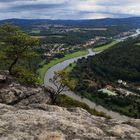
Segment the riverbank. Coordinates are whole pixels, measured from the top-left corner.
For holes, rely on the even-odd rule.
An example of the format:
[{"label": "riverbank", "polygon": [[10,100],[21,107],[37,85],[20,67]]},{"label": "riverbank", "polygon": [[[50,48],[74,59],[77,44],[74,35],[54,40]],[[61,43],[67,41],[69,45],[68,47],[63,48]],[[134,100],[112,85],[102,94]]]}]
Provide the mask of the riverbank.
[{"label": "riverbank", "polygon": [[93,51],[96,52],[100,52],[108,49],[112,47],[116,44],[120,42],[118,41],[114,41],[110,43],[96,48],[93,48]]},{"label": "riverbank", "polygon": [[[103,45],[99,46],[101,47],[93,48],[93,52],[98,53],[108,49],[112,47],[118,43],[120,42],[118,41],[114,41],[110,43],[102,46]],[[76,66],[76,63],[72,63],[71,65],[67,66],[64,70],[65,72],[69,72],[73,70],[72,69]]]},{"label": "riverbank", "polygon": [[[77,95],[72,91],[68,91],[61,93],[75,100],[86,104],[92,109],[94,109],[98,111],[99,112],[103,112],[112,118],[115,119],[124,121],[125,120],[129,120],[130,118],[126,116],[122,115],[118,114],[120,113],[114,112],[103,107],[85,98],[81,98],[81,96]],[[44,81],[44,85],[47,86],[49,86],[54,87],[54,85],[48,80],[54,76],[54,72],[56,71],[60,71],[64,69],[69,66],[69,64],[73,63],[79,59],[79,58],[83,58],[81,57],[75,57],[77,58],[73,58],[62,62],[55,65],[49,69],[48,70],[45,75]],[[96,54],[92,52],[92,49],[90,49],[88,50],[89,54],[83,57],[86,57],[90,55],[91,57],[91,55],[95,55]]]},{"label": "riverbank", "polygon": [[71,59],[77,57],[83,56],[87,55],[88,51],[86,50],[81,50],[83,51],[79,51],[71,54],[64,55],[66,56],[60,59],[55,59],[51,60],[48,64],[46,64],[41,68],[38,69],[37,72],[39,76],[39,83],[43,84],[46,71],[50,68],[57,64],[66,60]]}]

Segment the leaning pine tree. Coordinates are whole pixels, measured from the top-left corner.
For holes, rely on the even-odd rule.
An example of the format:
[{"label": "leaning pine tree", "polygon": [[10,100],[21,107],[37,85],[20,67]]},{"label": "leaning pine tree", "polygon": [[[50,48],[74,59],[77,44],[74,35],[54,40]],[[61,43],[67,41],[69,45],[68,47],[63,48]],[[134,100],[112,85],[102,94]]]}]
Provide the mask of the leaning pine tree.
[{"label": "leaning pine tree", "polygon": [[21,60],[21,61],[30,57],[34,54],[34,49],[37,45],[38,47],[38,40],[34,38],[33,38],[26,34],[21,31],[18,27],[6,24],[0,26],[0,38],[1,46],[2,53],[1,53],[3,57],[2,57],[5,62],[7,62],[8,66],[9,74],[12,75],[13,75],[13,69],[17,63]]}]

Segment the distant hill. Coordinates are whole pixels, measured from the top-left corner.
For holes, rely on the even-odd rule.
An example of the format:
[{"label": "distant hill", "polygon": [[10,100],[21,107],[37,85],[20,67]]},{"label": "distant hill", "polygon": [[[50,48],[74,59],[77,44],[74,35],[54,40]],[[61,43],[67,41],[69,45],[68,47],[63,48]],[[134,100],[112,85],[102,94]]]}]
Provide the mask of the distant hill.
[{"label": "distant hill", "polygon": [[103,19],[87,20],[57,20],[41,19],[12,19],[0,20],[0,24],[7,23],[11,23],[15,24],[19,26],[29,26],[35,24],[48,24],[57,25],[55,24],[60,25],[68,26],[85,27],[95,27],[116,26],[128,26],[132,28],[136,28],[140,27],[140,17],[133,17],[129,18],[122,18],[118,19],[108,18]]}]

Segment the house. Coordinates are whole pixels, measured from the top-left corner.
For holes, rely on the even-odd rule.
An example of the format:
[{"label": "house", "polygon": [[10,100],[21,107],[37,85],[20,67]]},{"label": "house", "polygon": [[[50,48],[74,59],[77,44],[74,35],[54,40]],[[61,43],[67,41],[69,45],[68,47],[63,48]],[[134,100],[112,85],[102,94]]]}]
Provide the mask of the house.
[{"label": "house", "polygon": [[118,80],[118,83],[121,84],[124,82],[122,80]]},{"label": "house", "polygon": [[127,82],[123,81],[125,82],[121,83],[125,86],[127,85]]},{"label": "house", "polygon": [[118,80],[118,83],[123,85],[126,86],[127,84],[128,83],[122,80]]},{"label": "house", "polygon": [[106,89],[112,91],[113,89],[112,85],[108,85],[107,84]]}]

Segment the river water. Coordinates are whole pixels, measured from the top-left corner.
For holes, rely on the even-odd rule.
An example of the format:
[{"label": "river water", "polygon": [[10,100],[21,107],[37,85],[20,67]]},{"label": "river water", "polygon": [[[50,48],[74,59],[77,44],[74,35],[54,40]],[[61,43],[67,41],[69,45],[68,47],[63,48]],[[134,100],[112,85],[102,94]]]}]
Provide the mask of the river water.
[{"label": "river water", "polygon": [[[103,112],[110,116],[114,119],[125,121],[130,119],[129,117],[125,116],[113,111],[107,109],[85,98],[82,98],[74,93],[75,92],[70,91],[66,91],[68,92],[61,93],[67,95],[68,97],[72,97],[71,98],[76,100],[87,104],[90,108],[94,109],[94,108],[98,111]],[[54,72],[63,70],[65,68],[70,64],[74,62],[83,57],[86,57],[96,55],[92,50],[93,49],[88,49],[88,55],[74,58],[64,61],[55,65],[48,70],[45,75],[44,81],[44,85],[46,86],[50,86],[54,88],[53,84],[48,80],[54,76]],[[130,36],[124,38],[120,38],[119,41],[122,41],[128,38],[129,37],[135,37],[139,35],[140,34],[140,30],[138,30],[140,29],[136,30],[136,33]]]},{"label": "river water", "polygon": [[133,38],[134,38],[140,35],[140,29],[137,29],[134,34],[124,37],[117,39],[117,41],[123,41],[127,39],[132,37]]}]

